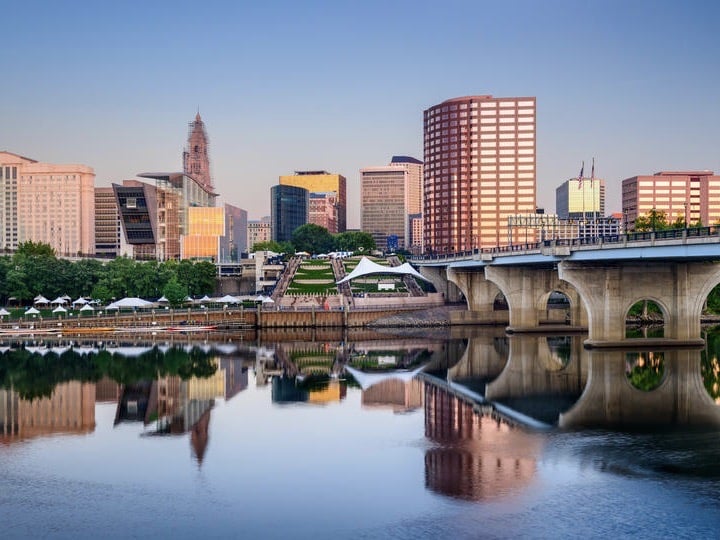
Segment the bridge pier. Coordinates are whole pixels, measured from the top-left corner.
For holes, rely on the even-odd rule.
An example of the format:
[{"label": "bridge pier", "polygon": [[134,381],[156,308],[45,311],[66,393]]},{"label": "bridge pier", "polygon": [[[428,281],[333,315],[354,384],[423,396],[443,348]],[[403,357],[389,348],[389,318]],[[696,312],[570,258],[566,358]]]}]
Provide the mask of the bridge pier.
[{"label": "bridge pier", "polygon": [[457,302],[461,300],[459,288],[447,278],[447,268],[445,267],[421,266],[418,271],[432,283],[438,293],[444,294],[446,302]]},{"label": "bridge pier", "polygon": [[704,302],[711,290],[720,280],[720,265],[706,262],[668,262],[661,264],[654,262],[626,262],[610,265],[597,265],[564,261],[558,264],[559,278],[573,285],[588,305],[588,338],[584,344],[588,347],[628,347],[641,343],[636,339],[627,340],[625,336],[626,317],[630,309],[636,302],[647,299],[655,302],[663,312],[665,338],[648,340],[648,344],[663,346],[694,346],[702,344],[700,319]]},{"label": "bridge pier", "polygon": [[[582,300],[575,289],[566,282],[560,280],[555,269],[524,266],[485,266],[485,277],[496,284],[505,297],[509,308],[509,321],[508,332],[543,332],[556,330],[566,332],[575,332],[585,330],[587,323],[587,313]],[[540,313],[546,310],[548,298],[553,291],[561,292],[566,295],[570,301],[570,319],[569,324],[555,326],[547,325],[540,326]]]},{"label": "bridge pier", "polygon": [[651,391],[638,390],[631,385],[626,376],[626,350],[589,350],[589,363],[587,384],[580,398],[574,406],[560,416],[559,425],[563,428],[624,428],[658,426],[720,426],[720,407],[711,399],[704,386],[701,373],[700,350],[675,350],[664,351],[664,377],[659,387]]},{"label": "bridge pier", "polygon": [[477,324],[508,325],[508,310],[495,311],[494,307],[495,299],[501,292],[495,283],[487,280],[482,268],[467,271],[457,268],[447,267],[447,277],[450,282],[456,285],[466,298],[469,311],[457,311],[451,313],[451,324]]}]

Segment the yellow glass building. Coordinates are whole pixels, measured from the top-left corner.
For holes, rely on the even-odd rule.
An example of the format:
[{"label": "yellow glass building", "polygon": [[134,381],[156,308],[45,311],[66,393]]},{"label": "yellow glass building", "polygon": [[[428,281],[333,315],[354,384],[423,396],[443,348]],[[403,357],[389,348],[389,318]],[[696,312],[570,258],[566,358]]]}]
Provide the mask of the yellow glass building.
[{"label": "yellow glass building", "polygon": [[198,259],[217,260],[220,247],[220,239],[225,233],[225,207],[189,207],[188,212],[188,232],[182,239],[182,259]]},{"label": "yellow glass building", "polygon": [[[310,193],[328,193],[333,192],[336,194],[335,209],[335,218],[336,230],[329,230],[330,233],[346,232],[346,210],[347,206],[346,197],[346,178],[339,174],[329,173],[326,171],[295,171],[295,175],[283,175],[279,177],[279,184],[298,187],[306,189]],[[317,223],[318,225],[325,226],[325,223]]]}]

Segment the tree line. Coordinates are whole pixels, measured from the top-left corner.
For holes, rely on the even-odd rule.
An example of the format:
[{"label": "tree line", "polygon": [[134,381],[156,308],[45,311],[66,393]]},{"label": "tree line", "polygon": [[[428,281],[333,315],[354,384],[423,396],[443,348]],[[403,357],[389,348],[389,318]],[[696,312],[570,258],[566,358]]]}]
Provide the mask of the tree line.
[{"label": "tree line", "polygon": [[136,261],[123,256],[104,263],[94,259],[84,259],[74,262],[58,258],[50,245],[29,241],[19,245],[17,251],[11,256],[0,257],[0,301],[5,305],[16,303],[22,305],[31,304],[36,295],[42,294],[50,300],[65,294],[73,298],[89,296],[104,303],[125,297],[158,298],[164,295],[175,306],[187,296],[210,295],[215,289],[216,268],[212,263],[186,260],[150,261]]},{"label": "tree line", "polygon": [[371,234],[358,231],[350,231],[334,234],[330,233],[325,227],[310,223],[298,227],[292,234],[290,241],[279,242],[273,241],[259,242],[252,246],[252,252],[269,250],[278,253],[292,254],[298,252],[306,252],[312,254],[318,254],[336,251],[348,251],[352,252],[361,251],[368,253],[376,248],[376,244]]}]

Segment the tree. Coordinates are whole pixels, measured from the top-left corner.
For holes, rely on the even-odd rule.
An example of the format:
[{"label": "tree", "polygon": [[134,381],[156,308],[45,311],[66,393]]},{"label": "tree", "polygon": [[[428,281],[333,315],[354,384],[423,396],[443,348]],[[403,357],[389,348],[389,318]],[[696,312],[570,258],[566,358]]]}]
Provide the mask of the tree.
[{"label": "tree", "polygon": [[294,247],[291,243],[287,242],[278,242],[270,240],[270,241],[257,242],[252,246],[251,252],[266,251],[271,251],[275,253],[291,253],[295,251]]},{"label": "tree", "polygon": [[304,251],[312,254],[325,253],[333,250],[335,243],[333,237],[326,228],[320,226],[312,223],[308,223],[299,227],[293,231],[291,242],[294,246],[296,251]]},{"label": "tree", "polygon": [[635,220],[634,230],[637,232],[643,232],[663,230],[668,229],[669,227],[667,215],[665,211],[653,208],[644,215],[642,216],[638,216]]},{"label": "tree", "polygon": [[27,241],[19,244],[16,251],[16,255],[27,256],[38,256],[56,258],[55,250],[48,244],[40,242]]},{"label": "tree", "polygon": [[366,232],[354,231],[346,231],[346,232],[335,234],[335,249],[339,251],[357,251],[362,247],[364,252],[369,252],[376,248],[376,244],[371,234]]},{"label": "tree", "polygon": [[162,292],[165,297],[173,308],[181,307],[185,299],[188,295],[187,287],[178,282],[177,277],[173,276],[165,286]]}]

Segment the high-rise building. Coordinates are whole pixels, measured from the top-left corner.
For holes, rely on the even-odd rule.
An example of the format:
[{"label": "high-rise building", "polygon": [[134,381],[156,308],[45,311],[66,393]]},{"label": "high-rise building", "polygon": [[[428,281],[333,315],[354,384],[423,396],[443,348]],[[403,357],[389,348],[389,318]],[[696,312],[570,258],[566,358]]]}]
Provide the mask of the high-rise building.
[{"label": "high-rise building", "polygon": [[113,187],[95,187],[95,252],[96,257],[113,258],[124,255],[132,255],[132,250],[125,240],[122,230],[120,217]]},{"label": "high-rise building", "polygon": [[0,249],[11,251],[17,249],[18,244],[27,241],[47,243],[60,255],[93,254],[95,247],[94,233],[95,229],[94,170],[89,166],[77,164],[64,165],[43,163],[2,150],[0,154],[0,224],[2,228],[0,235]]},{"label": "high-rise building", "polygon": [[187,145],[183,155],[183,170],[184,174],[191,177],[206,191],[211,193],[215,191],[211,176],[209,154],[209,141],[204,123],[201,118],[198,111],[194,121],[189,123],[188,138]]},{"label": "high-rise building", "polygon": [[271,216],[265,216],[259,220],[249,220],[247,230],[248,231],[247,242],[248,250],[253,250],[256,243],[270,241],[272,238]]},{"label": "high-rise building", "polygon": [[328,192],[324,193],[309,193],[309,213],[308,222],[319,225],[331,232],[338,230],[337,221],[337,197],[335,192]]},{"label": "high-rise building", "polygon": [[486,95],[450,99],[424,111],[424,236],[425,250],[434,253],[459,251],[507,244],[509,236],[513,242],[525,242],[526,231],[513,231],[508,236],[508,218],[514,215],[535,213],[536,194],[536,99],[531,97],[497,98]]},{"label": "high-rise building", "polygon": [[574,178],[566,181],[556,189],[556,212],[558,217],[562,219],[582,219],[599,218],[605,216],[605,181],[597,178],[591,179],[581,179]]},{"label": "high-rise building", "polygon": [[[310,193],[334,193],[335,199],[334,222],[337,224],[334,230],[328,229],[330,233],[346,232],[346,210],[347,206],[346,195],[346,178],[342,175],[330,173],[323,171],[295,171],[295,175],[288,175],[280,176],[279,181],[279,185],[294,186],[306,189]],[[315,223],[321,226],[326,226],[321,223]],[[314,223],[314,221],[308,221]]]},{"label": "high-rise building", "polygon": [[394,156],[389,166],[369,167],[361,169],[361,230],[372,235],[378,248],[389,249],[388,238],[393,242],[397,239],[397,248],[408,249],[411,244],[411,229],[410,216],[419,214],[422,210],[422,161],[406,156]]},{"label": "high-rise building", "polygon": [[689,224],[701,223],[705,225],[710,225],[720,221],[720,177],[711,171],[662,171],[650,176],[636,176],[622,180],[622,207],[624,218],[630,231],[634,228],[635,219],[654,209],[665,212],[670,223],[682,217]]},{"label": "high-rise building", "polygon": [[294,230],[308,222],[309,208],[309,194],[308,190],[298,186],[278,184],[271,188],[271,216],[272,240],[277,242],[290,241]]}]

